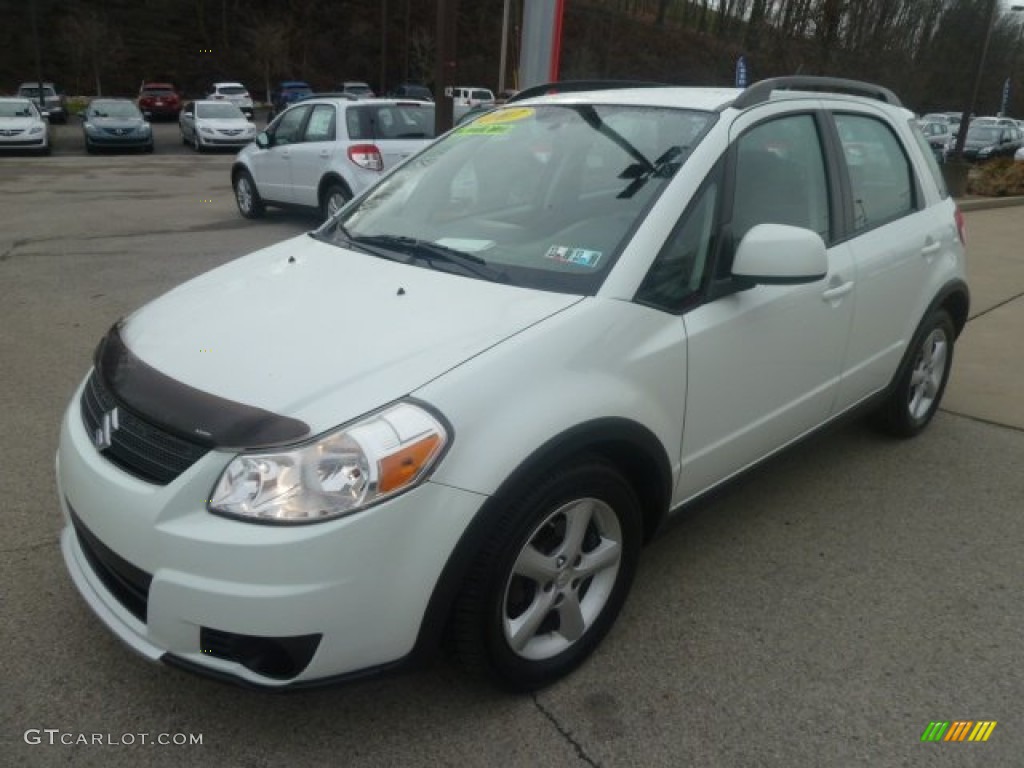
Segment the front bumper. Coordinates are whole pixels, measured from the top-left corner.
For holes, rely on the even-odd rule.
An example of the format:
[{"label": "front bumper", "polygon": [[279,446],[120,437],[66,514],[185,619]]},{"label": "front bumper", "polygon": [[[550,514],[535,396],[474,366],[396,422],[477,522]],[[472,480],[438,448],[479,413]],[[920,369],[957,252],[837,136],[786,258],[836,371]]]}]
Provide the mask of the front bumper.
[{"label": "front bumper", "polygon": [[15,150],[38,149],[44,149],[48,146],[47,135],[44,133],[37,136],[29,137],[24,136],[10,137],[0,137],[0,150]]},{"label": "front bumper", "polygon": [[[452,550],[486,497],[430,482],[375,507],[339,520],[300,526],[259,525],[216,516],[205,510],[206,499],[232,454],[212,450],[171,483],[160,487],[132,477],[103,458],[93,446],[80,419],[80,389],[63,419],[57,459],[58,488],[67,525],[61,539],[62,552],[73,582],[98,617],[129,646],[150,660],[163,659],[191,669],[253,685],[280,688],[345,676],[395,663],[412,653],[434,586]],[[291,669],[250,663],[262,643],[312,643],[312,651]],[[118,577],[125,576],[143,603],[133,605]],[[97,542],[108,565],[97,565]]]},{"label": "front bumper", "polygon": [[87,147],[100,148],[137,148],[153,146],[153,140],[152,133],[144,136],[138,135],[117,136],[106,134],[85,134],[85,140]]},{"label": "front bumper", "polygon": [[199,133],[200,142],[203,146],[212,147],[226,147],[241,148],[253,142],[255,137],[253,136],[243,136],[231,137],[219,135],[211,135]]}]

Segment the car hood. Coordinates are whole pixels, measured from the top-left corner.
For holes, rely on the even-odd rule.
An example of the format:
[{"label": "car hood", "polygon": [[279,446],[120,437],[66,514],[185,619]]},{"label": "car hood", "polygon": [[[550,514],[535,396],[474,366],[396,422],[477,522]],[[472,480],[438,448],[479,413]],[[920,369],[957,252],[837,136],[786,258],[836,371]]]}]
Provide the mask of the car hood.
[{"label": "car hood", "polygon": [[0,117],[0,129],[9,130],[25,130],[41,123],[34,117]]},{"label": "car hood", "polygon": [[579,301],[581,297],[514,287],[406,265],[343,249],[300,236],[237,260],[178,287],[125,319],[119,332],[132,355],[164,375],[205,393],[304,421],[315,435],[402,397],[481,352]]},{"label": "car hood", "polygon": [[144,119],[138,118],[100,117],[88,118],[88,122],[96,126],[104,128],[128,128],[132,129],[137,128],[145,123]]},{"label": "car hood", "polygon": [[243,118],[239,119],[207,118],[197,118],[196,123],[201,126],[207,127],[216,130],[245,130],[254,124]]}]

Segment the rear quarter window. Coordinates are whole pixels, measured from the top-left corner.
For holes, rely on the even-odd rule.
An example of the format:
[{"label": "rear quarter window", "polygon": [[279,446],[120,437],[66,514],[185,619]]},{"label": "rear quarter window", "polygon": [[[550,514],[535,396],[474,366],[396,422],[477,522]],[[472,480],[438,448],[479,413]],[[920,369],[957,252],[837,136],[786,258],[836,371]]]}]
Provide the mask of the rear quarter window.
[{"label": "rear quarter window", "polygon": [[[910,122],[910,129],[925,159],[931,175],[935,182],[938,192],[943,199],[949,197],[948,189],[933,150],[917,124],[912,119]],[[948,131],[942,133],[948,133]]]}]

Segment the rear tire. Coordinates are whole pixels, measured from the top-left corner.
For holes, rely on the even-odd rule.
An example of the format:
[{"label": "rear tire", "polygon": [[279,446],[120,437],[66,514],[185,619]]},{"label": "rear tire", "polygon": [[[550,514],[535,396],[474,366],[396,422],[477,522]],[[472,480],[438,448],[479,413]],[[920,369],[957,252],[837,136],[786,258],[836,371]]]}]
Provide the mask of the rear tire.
[{"label": "rear tire", "polygon": [[237,205],[242,216],[249,219],[261,218],[265,213],[265,206],[258,192],[250,173],[246,170],[242,170],[234,175],[233,186]]},{"label": "rear tire", "polygon": [[322,216],[325,220],[331,217],[353,197],[348,189],[338,182],[332,182],[324,191],[321,198],[321,212]]},{"label": "rear tire", "polygon": [[529,691],[551,684],[580,665],[599,644],[616,619],[631,586],[639,555],[642,533],[639,503],[631,486],[615,468],[598,457],[584,457],[540,478],[506,507],[474,561],[456,601],[448,631],[448,641],[458,663],[512,691]]},{"label": "rear tire", "polygon": [[886,400],[871,417],[871,424],[880,431],[896,437],[906,438],[915,436],[925,429],[938,409],[951,370],[956,333],[949,313],[942,308],[929,314],[920,325],[913,338]]}]

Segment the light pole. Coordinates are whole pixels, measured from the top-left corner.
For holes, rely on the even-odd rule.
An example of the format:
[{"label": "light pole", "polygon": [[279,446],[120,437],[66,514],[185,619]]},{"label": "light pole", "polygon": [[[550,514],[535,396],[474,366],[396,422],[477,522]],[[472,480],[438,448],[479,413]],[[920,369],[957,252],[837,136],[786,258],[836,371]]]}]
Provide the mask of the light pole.
[{"label": "light pole", "polygon": [[41,50],[38,31],[36,0],[30,0],[29,6],[31,22],[31,28],[33,40],[37,81],[37,94],[40,112],[45,111],[45,98],[43,86],[43,80],[41,60]]},{"label": "light pole", "polygon": [[962,114],[961,120],[953,153],[952,160],[956,162],[962,161],[962,154],[966,139],[967,130],[970,123],[970,116],[974,111],[977,100],[992,31],[993,23],[998,3],[998,0],[989,0],[989,7],[985,25],[985,33],[980,56],[978,61],[975,79],[969,104]]},{"label": "light pole", "polygon": [[[1017,68],[1017,62],[1021,45],[1024,40],[1024,18],[1022,18],[1019,24],[1018,33],[1011,58],[1010,71],[1007,81],[1008,89],[1012,89],[1012,82],[1016,76]],[[1024,2],[1012,2],[1009,9],[1012,12],[1020,12],[1024,17]],[[1003,111],[1008,111],[1011,99],[1009,90],[1004,100]]]}]

